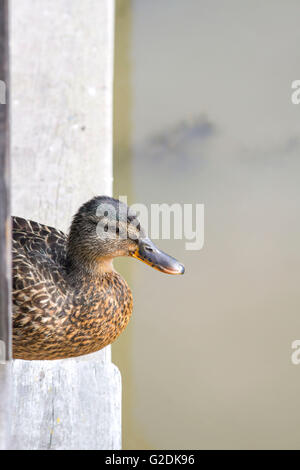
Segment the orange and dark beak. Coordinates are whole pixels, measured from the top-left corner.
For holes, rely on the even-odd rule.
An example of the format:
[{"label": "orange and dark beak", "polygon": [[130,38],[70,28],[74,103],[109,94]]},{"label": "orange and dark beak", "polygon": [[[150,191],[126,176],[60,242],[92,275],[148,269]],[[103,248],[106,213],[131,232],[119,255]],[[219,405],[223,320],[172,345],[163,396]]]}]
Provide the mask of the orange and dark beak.
[{"label": "orange and dark beak", "polygon": [[174,275],[179,274],[184,274],[185,270],[184,266],[175,259],[163,252],[158,249],[152,241],[149,238],[139,239],[139,244],[137,250],[130,255],[144,262],[154,268],[160,271],[165,273]]}]

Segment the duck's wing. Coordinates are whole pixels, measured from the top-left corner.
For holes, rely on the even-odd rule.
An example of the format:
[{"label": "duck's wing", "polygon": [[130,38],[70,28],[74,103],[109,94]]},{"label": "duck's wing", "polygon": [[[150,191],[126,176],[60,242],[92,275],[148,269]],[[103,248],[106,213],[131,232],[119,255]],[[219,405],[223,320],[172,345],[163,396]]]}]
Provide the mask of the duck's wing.
[{"label": "duck's wing", "polygon": [[33,251],[47,252],[55,262],[60,263],[65,256],[66,244],[67,237],[63,232],[56,229],[33,221],[18,217],[12,217],[13,250],[23,249],[28,252]]},{"label": "duck's wing", "polygon": [[65,279],[64,264],[66,249],[66,235],[58,230],[38,223],[17,217],[12,217],[13,227],[12,247],[13,263],[13,270],[12,274],[13,286],[13,301],[14,321],[18,323],[18,318],[24,322],[28,314],[33,315],[42,315],[45,310],[50,310],[59,308],[63,304],[66,292],[66,284]]}]

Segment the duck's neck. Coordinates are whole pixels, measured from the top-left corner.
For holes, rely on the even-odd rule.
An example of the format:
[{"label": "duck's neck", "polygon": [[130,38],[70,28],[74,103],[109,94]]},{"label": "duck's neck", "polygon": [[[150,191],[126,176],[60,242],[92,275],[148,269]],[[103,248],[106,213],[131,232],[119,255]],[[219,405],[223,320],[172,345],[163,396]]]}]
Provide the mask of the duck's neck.
[{"label": "duck's neck", "polygon": [[82,223],[81,218],[81,214],[79,211],[74,217],[67,240],[66,247],[66,269],[69,278],[79,280],[86,280],[90,278],[101,277],[104,275],[113,272],[112,255],[107,253],[103,250],[95,229],[91,228],[87,225]]},{"label": "duck's neck", "polygon": [[97,278],[105,276],[105,275],[114,271],[113,262],[113,258],[111,257],[100,256],[91,252],[87,253],[83,251],[77,250],[68,249],[66,259],[66,269],[69,279],[74,280],[78,282],[86,280],[93,278]]}]

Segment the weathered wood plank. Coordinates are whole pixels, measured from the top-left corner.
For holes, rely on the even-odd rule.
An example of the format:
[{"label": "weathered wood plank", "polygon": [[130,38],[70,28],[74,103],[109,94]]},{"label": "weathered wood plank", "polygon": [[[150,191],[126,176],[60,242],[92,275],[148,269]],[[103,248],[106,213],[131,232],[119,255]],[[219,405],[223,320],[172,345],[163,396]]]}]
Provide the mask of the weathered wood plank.
[{"label": "weathered wood plank", "polygon": [[[82,202],[97,194],[112,194],[112,94],[114,2],[110,0],[29,0],[23,2],[12,0],[12,202],[14,214],[42,222],[67,231],[71,218]],[[80,359],[50,362],[40,361],[13,361],[13,411],[12,434],[18,442],[17,446],[24,449],[72,449],[76,448],[117,449],[121,447],[121,393],[119,372],[111,363],[109,347],[103,351]]]},{"label": "weathered wood plank", "polygon": [[[0,359],[7,360],[10,358],[10,317],[9,313],[10,295],[10,268],[10,212],[9,169],[9,123],[8,100],[6,96],[6,104],[0,104],[0,339],[2,342],[1,352],[2,352]],[[6,89],[8,93],[8,29],[7,6],[7,0],[0,0],[0,79],[5,85]],[[5,345],[3,350],[3,343]]]},{"label": "weathered wood plank", "polygon": [[[71,360],[44,361],[33,367],[29,361],[14,361],[14,383],[12,400],[17,403],[13,420],[12,442],[18,442],[21,449],[42,449],[47,450],[54,449],[58,450],[67,449],[109,449],[120,448],[121,443],[117,439],[120,434],[121,403],[119,398],[121,383],[119,371],[114,365],[100,364],[94,361],[78,362]],[[20,423],[25,432],[19,429]]]},{"label": "weathered wood plank", "polygon": [[8,363],[11,355],[11,338],[10,291],[10,251],[10,207],[9,154],[9,102],[8,98],[9,80],[8,37],[8,0],[0,0],[0,69],[1,91],[6,90],[6,95],[5,100],[1,99],[0,108],[0,449],[4,449],[8,446],[9,434],[9,426],[10,368]]}]

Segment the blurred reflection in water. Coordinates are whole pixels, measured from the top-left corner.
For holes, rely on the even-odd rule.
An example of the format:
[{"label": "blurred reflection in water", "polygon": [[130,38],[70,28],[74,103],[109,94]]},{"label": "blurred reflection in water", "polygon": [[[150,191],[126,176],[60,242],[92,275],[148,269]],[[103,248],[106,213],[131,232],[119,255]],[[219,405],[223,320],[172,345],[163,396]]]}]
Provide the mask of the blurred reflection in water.
[{"label": "blurred reflection in water", "polygon": [[200,252],[184,251],[184,241],[158,241],[159,246],[185,263],[185,277],[169,277],[131,260],[122,261],[121,270],[131,282],[135,299],[134,317],[128,330],[113,348],[114,360],[121,367],[124,390],[124,448],[300,448],[300,408],[298,404],[300,381],[300,367],[291,365],[291,341],[300,338],[299,255],[299,237],[300,107],[291,104],[291,82],[299,77],[299,2],[260,2],[177,0],[157,2],[119,0],[117,11],[115,114],[115,194],[129,194],[129,202],[162,203],[205,203],[205,246]]}]

